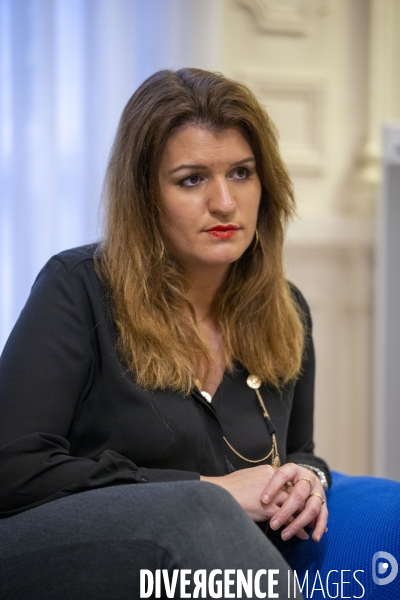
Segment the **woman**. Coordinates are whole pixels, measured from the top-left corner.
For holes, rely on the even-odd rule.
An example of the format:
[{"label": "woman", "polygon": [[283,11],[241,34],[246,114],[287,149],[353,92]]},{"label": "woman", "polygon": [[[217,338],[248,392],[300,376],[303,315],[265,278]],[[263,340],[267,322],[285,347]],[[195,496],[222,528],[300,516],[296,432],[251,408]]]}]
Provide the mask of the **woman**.
[{"label": "woman", "polygon": [[[278,151],[273,125],[248,88],[215,74],[195,69],[157,72],[140,86],[123,111],[106,178],[106,227],[102,243],[64,252],[52,258],[39,274],[30,297],[5,347],[0,366],[0,508],[11,544],[19,525],[24,533],[40,515],[45,529],[51,515],[68,532],[72,515],[81,510],[87,523],[88,506],[95,507],[96,523],[103,520],[102,506],[107,502],[132,502],[140,496],[139,506],[148,508],[145,532],[156,517],[165,493],[171,505],[184,512],[177,498],[189,497],[195,511],[208,502],[201,495],[211,494],[213,527],[225,553],[249,535],[256,551],[238,562],[254,569],[257,556],[271,554],[272,565],[281,564],[279,556],[244,514],[276,531],[284,539],[309,537],[304,528],[311,525],[315,542],[324,534],[327,518],[324,490],[331,480],[325,463],[313,455],[312,426],[314,361],[309,310],[300,292],[285,280],[282,268],[283,223],[295,212],[291,185]],[[234,539],[222,539],[229,528],[223,520],[222,504],[228,503],[229,521],[240,523]],[[73,530],[71,558],[87,556],[76,551]],[[177,482],[164,487],[133,485],[148,483]],[[34,540],[31,553],[37,564],[38,549]],[[55,556],[54,549],[46,543],[47,558]],[[11,580],[19,579],[14,560]],[[198,485],[196,479],[215,485]],[[191,513],[184,524],[194,521]]]}]

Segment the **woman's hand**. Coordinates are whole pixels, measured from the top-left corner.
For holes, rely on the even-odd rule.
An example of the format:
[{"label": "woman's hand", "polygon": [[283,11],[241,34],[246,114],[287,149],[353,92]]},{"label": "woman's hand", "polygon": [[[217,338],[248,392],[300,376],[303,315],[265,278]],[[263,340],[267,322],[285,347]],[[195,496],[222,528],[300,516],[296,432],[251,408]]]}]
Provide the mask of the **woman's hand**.
[{"label": "woman's hand", "polygon": [[314,526],[312,537],[315,541],[319,542],[326,530],[328,514],[325,498],[325,492],[319,479],[311,470],[292,463],[288,463],[275,470],[267,485],[261,495],[261,500],[268,505],[275,497],[278,492],[288,486],[289,494],[284,502],[275,513],[270,522],[270,527],[275,530],[287,523],[292,516],[297,515],[281,533],[282,539],[286,540],[295,535],[306,526]]},{"label": "woman's hand", "polygon": [[[275,492],[271,494],[269,502],[267,503],[261,501],[261,495],[270,486],[265,487],[273,478],[276,472],[271,465],[262,465],[260,466],[239,470],[222,477],[211,477],[201,476],[201,480],[216,484],[227,490],[236,500],[250,517],[255,521],[264,521],[272,519],[289,498],[288,493],[281,488],[277,488]],[[300,526],[296,531],[296,535],[302,539],[308,538],[307,533]],[[294,520],[290,514],[284,522],[289,523]]]}]

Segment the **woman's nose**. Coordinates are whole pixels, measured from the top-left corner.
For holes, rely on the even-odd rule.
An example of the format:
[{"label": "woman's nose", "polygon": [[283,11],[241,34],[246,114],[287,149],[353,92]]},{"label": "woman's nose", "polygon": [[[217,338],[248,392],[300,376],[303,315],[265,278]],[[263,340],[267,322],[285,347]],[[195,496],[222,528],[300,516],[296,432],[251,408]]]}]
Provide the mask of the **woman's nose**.
[{"label": "woman's nose", "polygon": [[210,192],[209,201],[209,211],[212,213],[218,213],[226,215],[232,213],[236,207],[236,202],[233,195],[233,191],[226,180],[221,181],[216,181],[209,191]]}]

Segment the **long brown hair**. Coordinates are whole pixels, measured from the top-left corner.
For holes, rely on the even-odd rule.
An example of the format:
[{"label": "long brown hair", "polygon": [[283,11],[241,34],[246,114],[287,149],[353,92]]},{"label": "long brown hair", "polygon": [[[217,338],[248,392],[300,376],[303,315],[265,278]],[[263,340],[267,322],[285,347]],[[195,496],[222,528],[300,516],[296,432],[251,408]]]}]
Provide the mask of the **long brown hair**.
[{"label": "long brown hair", "polygon": [[282,255],[285,222],[294,214],[294,200],[292,186],[279,153],[275,127],[251,91],[245,86],[215,73],[189,68],[176,71],[162,70],[149,77],[130,98],[122,114],[107,170],[104,190],[105,208],[105,232],[96,260],[97,271],[109,287],[113,301],[113,314],[118,330],[118,350],[140,386],[147,389],[168,388],[187,394],[193,389],[194,381],[210,364],[207,350],[200,337],[193,308],[187,300],[188,282],[184,271],[177,261],[165,252],[160,227],[160,209],[158,203],[158,170],[165,146],[172,133],[186,124],[198,124],[217,132],[232,127],[239,128],[253,150],[262,189],[257,226],[259,239],[232,265],[212,304],[212,316],[221,334],[228,368],[237,360],[250,372],[277,387],[296,378],[300,371],[304,337],[302,321],[283,272]]}]

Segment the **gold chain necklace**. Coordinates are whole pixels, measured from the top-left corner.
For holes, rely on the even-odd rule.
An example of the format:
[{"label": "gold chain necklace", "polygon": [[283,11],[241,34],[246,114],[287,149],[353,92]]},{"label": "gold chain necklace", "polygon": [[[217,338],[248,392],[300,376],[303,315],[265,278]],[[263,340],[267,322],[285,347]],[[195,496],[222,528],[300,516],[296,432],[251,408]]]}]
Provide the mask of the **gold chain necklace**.
[{"label": "gold chain necklace", "polygon": [[[254,390],[257,396],[262,413],[267,425],[268,430],[271,436],[272,442],[272,447],[270,452],[263,458],[255,460],[246,458],[235,449],[229,442],[224,435],[223,438],[228,447],[240,458],[246,462],[254,464],[262,462],[271,456],[271,465],[275,468],[279,468],[281,464],[276,439],[276,431],[273,425],[268,412],[266,408],[259,389],[262,383],[260,378],[256,375],[249,375],[246,381],[247,385]],[[195,383],[203,397],[211,404],[212,398],[208,392],[201,390],[201,382],[195,379]]]}]

